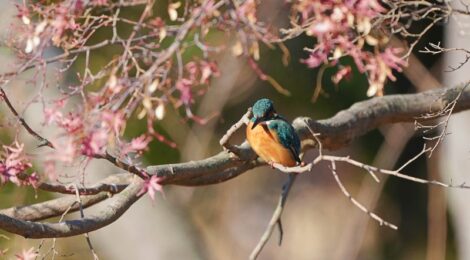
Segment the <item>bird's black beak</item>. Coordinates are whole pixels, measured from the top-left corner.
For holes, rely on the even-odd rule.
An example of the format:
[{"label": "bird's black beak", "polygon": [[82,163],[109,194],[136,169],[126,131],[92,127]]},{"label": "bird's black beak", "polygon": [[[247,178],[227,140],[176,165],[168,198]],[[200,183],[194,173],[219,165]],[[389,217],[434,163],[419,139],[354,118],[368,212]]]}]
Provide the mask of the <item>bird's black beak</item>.
[{"label": "bird's black beak", "polygon": [[258,124],[262,122],[262,119],[260,118],[255,118],[255,120],[251,128],[252,129],[254,129]]}]

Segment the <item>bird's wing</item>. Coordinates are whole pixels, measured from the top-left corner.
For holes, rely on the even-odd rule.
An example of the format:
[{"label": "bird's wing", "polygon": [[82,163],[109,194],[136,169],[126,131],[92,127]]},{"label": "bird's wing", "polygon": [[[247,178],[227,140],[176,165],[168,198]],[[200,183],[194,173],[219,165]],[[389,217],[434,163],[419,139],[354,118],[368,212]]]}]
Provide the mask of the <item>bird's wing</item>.
[{"label": "bird's wing", "polygon": [[295,129],[291,126],[293,132],[292,137],[292,143],[290,147],[290,149],[294,156],[295,160],[299,163],[301,163],[300,154],[301,144],[300,139],[295,131]]},{"label": "bird's wing", "polygon": [[301,162],[300,157],[300,147],[301,145],[300,140],[295,130],[287,121],[283,120],[278,120],[277,128],[276,130],[279,140],[282,144],[285,147],[290,150],[295,160],[300,163]]}]

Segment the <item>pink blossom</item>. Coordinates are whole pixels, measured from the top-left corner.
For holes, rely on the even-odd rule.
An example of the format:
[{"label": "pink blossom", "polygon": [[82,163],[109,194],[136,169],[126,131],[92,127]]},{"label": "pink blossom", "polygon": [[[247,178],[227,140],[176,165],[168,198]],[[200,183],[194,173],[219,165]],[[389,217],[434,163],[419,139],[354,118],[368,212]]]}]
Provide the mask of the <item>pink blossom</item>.
[{"label": "pink blossom", "polygon": [[101,113],[101,117],[103,121],[106,125],[108,127],[117,135],[119,135],[124,127],[125,123],[125,121],[123,113],[119,111],[111,111],[107,110],[109,111],[104,111]]},{"label": "pink blossom", "polygon": [[53,146],[56,148],[47,158],[48,161],[58,161],[62,162],[69,163],[73,162],[73,159],[78,155],[76,141],[75,143],[74,137],[70,136],[66,136],[57,140],[52,140]]},{"label": "pink blossom", "polygon": [[78,26],[75,22],[74,17],[70,16],[69,9],[64,6],[60,5],[55,8],[55,18],[56,19],[52,20],[51,24],[55,31],[56,35],[60,36],[67,30],[75,30]]},{"label": "pink blossom", "polygon": [[31,15],[29,10],[26,6],[26,5],[15,4],[16,8],[18,9],[17,12],[17,17],[21,18],[23,16],[29,17]]},{"label": "pink blossom", "polygon": [[209,80],[212,76],[216,76],[216,77],[220,75],[220,73],[216,63],[214,62],[210,62],[202,61],[200,62],[201,68],[201,73],[200,84],[207,84]]},{"label": "pink blossom", "polygon": [[256,14],[257,8],[256,10],[257,5],[255,1],[256,0],[246,0],[241,4],[237,10],[237,14],[241,17],[242,17],[246,18],[249,22],[254,23],[257,21]]},{"label": "pink blossom", "polygon": [[320,37],[324,34],[331,33],[335,31],[335,24],[329,19],[325,19],[325,20],[314,23],[310,28],[309,31],[312,35],[317,35],[315,36]]},{"label": "pink blossom", "polygon": [[54,122],[55,123],[62,119],[63,115],[61,111],[61,109],[63,109],[66,103],[66,101],[65,99],[61,99],[54,102],[54,103],[52,107],[46,107],[44,110],[45,117],[45,121],[44,123],[48,125]]},{"label": "pink blossom", "polygon": [[69,113],[67,116],[60,119],[57,119],[58,125],[62,127],[69,134],[73,134],[82,130],[84,125],[83,120],[80,116],[79,114],[73,113]]},{"label": "pink blossom", "polygon": [[46,174],[48,179],[52,181],[56,181],[58,177],[56,171],[56,161],[52,160],[46,160],[43,165],[44,171]]},{"label": "pink blossom", "polygon": [[135,151],[140,151],[146,149],[151,139],[150,137],[145,135],[142,135],[138,137],[133,139],[131,142],[131,148]]},{"label": "pink blossom", "polygon": [[145,181],[144,185],[140,192],[138,194],[139,196],[145,193],[148,193],[153,202],[155,200],[155,196],[156,192],[158,192],[163,193],[163,189],[161,184],[159,183],[162,179],[162,178],[155,175],[153,175]]},{"label": "pink blossom", "polygon": [[180,99],[184,104],[188,105],[193,102],[193,95],[191,89],[193,85],[193,81],[184,78],[178,81],[177,80],[176,87],[180,93]]},{"label": "pink blossom", "polygon": [[55,109],[49,108],[45,108],[44,110],[45,120],[45,124],[51,124],[52,122],[56,122],[58,119],[62,117],[62,113],[59,111]]},{"label": "pink blossom", "polygon": [[37,176],[35,175],[29,180],[28,178],[24,179],[25,178],[20,179],[17,175],[27,173],[25,172],[33,166],[23,151],[25,145],[16,141],[10,146],[3,145],[3,151],[0,157],[0,181],[3,183],[10,181],[18,185],[34,184]]},{"label": "pink blossom", "polygon": [[346,1],[350,7],[352,7],[354,11],[358,16],[373,17],[374,17],[381,13],[385,11],[385,9],[380,5],[379,1],[375,0],[348,0],[350,1]]},{"label": "pink blossom", "polygon": [[46,159],[43,164],[44,172],[49,180],[56,181],[57,179],[56,164],[59,162],[69,164],[73,162],[75,158],[79,155],[79,147],[77,146],[81,144],[77,142],[73,136],[67,135],[57,139],[51,141],[55,149],[48,154],[47,153]]},{"label": "pink blossom", "polygon": [[[386,11],[378,0],[357,0],[335,1],[334,0],[324,1],[304,0],[294,2],[294,9],[298,12],[301,25],[305,26],[307,34],[315,37],[317,43],[310,49],[308,49],[309,57],[301,61],[311,68],[315,68],[325,63],[329,63],[333,65],[338,64],[339,59],[346,56],[352,57],[355,64],[361,73],[366,73],[370,86],[368,93],[381,94],[384,85],[387,79],[394,80],[392,70],[401,71],[403,66],[406,66],[406,62],[397,55],[400,52],[395,49],[388,48],[382,53],[370,51],[363,45],[368,44],[375,47],[374,41],[368,41],[363,39],[369,39],[374,37],[369,34],[373,28],[373,21],[382,13]],[[339,70],[332,80],[337,83],[351,73],[349,68],[344,68]]]},{"label": "pink blossom", "polygon": [[338,84],[342,79],[346,77],[347,79],[351,74],[352,70],[350,66],[347,66],[343,67],[339,70],[337,72],[333,77],[332,80],[335,84]]},{"label": "pink blossom", "polygon": [[18,9],[17,13],[17,17],[22,19],[23,21],[23,23],[28,24],[32,21],[30,20],[31,14],[28,8],[23,4],[24,5],[15,4],[17,9]]},{"label": "pink blossom", "polygon": [[187,73],[187,77],[191,82],[195,82],[199,81],[199,84],[205,84],[209,83],[209,79],[213,76],[217,76],[220,74],[216,63],[215,62],[200,60],[202,61],[192,61],[188,62],[185,66],[185,70]]},{"label": "pink blossom", "polygon": [[133,152],[140,152],[148,149],[148,145],[152,140],[153,139],[149,136],[144,134],[140,136],[133,139],[132,140],[130,143],[125,144],[121,151],[122,154],[127,154]]},{"label": "pink blossom", "polygon": [[165,21],[160,17],[156,17],[152,19],[149,21],[149,25],[150,24],[155,27],[159,29],[164,27],[165,25]]},{"label": "pink blossom", "polygon": [[315,68],[327,61],[327,53],[322,50],[320,51],[315,51],[310,53],[308,58],[306,59],[301,60],[301,62],[305,63],[309,68]]},{"label": "pink blossom", "polygon": [[39,175],[35,172],[33,172],[33,173],[29,175],[24,179],[20,181],[21,185],[30,185],[34,188],[37,189],[39,185],[40,181],[39,179]]},{"label": "pink blossom", "polygon": [[189,61],[185,66],[185,70],[187,71],[189,79],[192,81],[195,81],[197,77],[199,70],[197,63],[194,61]]},{"label": "pink blossom", "polygon": [[23,250],[21,254],[17,254],[15,255],[17,260],[35,260],[38,254],[36,252],[34,247],[33,247],[28,250]]},{"label": "pink blossom", "polygon": [[398,48],[392,48],[390,47],[385,49],[383,53],[379,54],[384,63],[388,66],[400,72],[402,71],[402,67],[403,67],[407,66],[407,62],[397,55],[398,54],[402,52],[402,49]]},{"label": "pink blossom", "polygon": [[108,134],[105,130],[101,129],[98,130],[94,131],[93,131],[87,136],[83,139],[81,147],[81,153],[84,155],[91,157],[95,155],[102,155],[104,154],[106,150],[106,146],[108,139]]},{"label": "pink blossom", "polygon": [[83,0],[75,0],[74,8],[75,14],[77,14],[81,13],[84,9],[85,5]]},{"label": "pink blossom", "polygon": [[107,2],[109,1],[105,0],[94,0],[91,2],[95,5],[99,6],[103,6],[107,5]]}]

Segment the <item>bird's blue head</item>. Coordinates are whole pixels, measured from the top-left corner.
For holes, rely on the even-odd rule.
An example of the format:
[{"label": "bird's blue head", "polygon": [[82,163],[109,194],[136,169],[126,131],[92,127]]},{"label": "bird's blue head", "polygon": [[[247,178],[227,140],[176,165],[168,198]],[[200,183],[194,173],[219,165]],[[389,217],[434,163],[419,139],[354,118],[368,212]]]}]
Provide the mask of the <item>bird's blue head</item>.
[{"label": "bird's blue head", "polygon": [[252,108],[253,117],[252,120],[253,122],[252,129],[257,125],[262,122],[275,118],[276,114],[273,103],[270,99],[264,98],[257,101],[256,101]]}]

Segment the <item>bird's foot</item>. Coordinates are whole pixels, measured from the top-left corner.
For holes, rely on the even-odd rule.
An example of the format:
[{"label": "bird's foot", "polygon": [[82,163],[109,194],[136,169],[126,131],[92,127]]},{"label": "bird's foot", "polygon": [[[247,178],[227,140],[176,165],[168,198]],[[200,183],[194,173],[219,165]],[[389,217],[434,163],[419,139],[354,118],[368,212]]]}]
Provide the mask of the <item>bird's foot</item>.
[{"label": "bird's foot", "polygon": [[275,169],[274,165],[275,163],[271,161],[267,162],[271,168],[271,169]]}]

